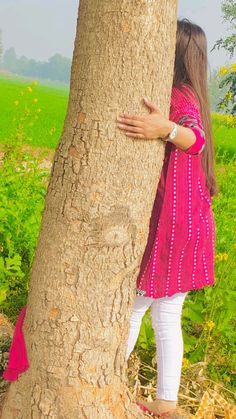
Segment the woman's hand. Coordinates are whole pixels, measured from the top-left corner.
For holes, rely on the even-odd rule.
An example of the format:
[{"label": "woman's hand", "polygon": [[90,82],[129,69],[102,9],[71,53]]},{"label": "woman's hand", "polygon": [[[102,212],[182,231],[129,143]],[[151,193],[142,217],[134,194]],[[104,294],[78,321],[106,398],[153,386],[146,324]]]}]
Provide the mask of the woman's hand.
[{"label": "woman's hand", "polygon": [[151,112],[149,115],[137,116],[133,115],[129,115],[125,113],[121,113],[117,119],[118,123],[117,124],[119,128],[125,130],[125,135],[135,138],[144,138],[149,139],[164,138],[171,132],[173,123],[169,120],[162,116],[161,112],[156,105],[152,102],[144,98],[144,102]]}]

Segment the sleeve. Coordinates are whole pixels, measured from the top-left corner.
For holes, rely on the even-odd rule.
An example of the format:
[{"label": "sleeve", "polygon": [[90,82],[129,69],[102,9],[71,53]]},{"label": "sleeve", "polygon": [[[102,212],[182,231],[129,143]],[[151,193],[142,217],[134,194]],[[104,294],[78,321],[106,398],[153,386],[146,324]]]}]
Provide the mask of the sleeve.
[{"label": "sleeve", "polygon": [[205,146],[205,134],[203,129],[198,125],[197,121],[192,118],[188,117],[185,114],[178,122],[178,124],[183,126],[186,127],[191,128],[195,135],[196,139],[194,143],[188,148],[184,150],[187,154],[200,154],[203,150]]},{"label": "sleeve", "polygon": [[172,92],[172,114],[174,122],[185,127],[191,128],[195,135],[196,139],[194,143],[188,149],[182,150],[188,154],[200,154],[203,150],[205,146],[205,133],[202,124],[199,107],[196,98],[188,88],[184,88],[191,94],[186,96],[180,89],[174,88]]}]

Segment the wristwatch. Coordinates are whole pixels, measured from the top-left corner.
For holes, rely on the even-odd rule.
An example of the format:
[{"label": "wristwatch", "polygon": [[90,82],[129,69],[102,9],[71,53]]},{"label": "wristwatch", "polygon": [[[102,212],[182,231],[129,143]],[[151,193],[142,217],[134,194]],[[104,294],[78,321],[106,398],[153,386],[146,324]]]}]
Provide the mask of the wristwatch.
[{"label": "wristwatch", "polygon": [[177,133],[177,126],[175,122],[172,122],[173,126],[173,128],[169,135],[167,137],[161,138],[165,141],[171,141],[176,137]]}]

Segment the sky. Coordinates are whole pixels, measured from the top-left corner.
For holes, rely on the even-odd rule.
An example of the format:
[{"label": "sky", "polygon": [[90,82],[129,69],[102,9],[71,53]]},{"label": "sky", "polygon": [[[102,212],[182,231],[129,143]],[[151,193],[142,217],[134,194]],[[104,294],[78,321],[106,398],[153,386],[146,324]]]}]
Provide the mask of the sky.
[{"label": "sky", "polygon": [[[79,4],[79,0],[0,0],[0,28],[2,31],[2,41],[4,51],[10,47],[14,47],[18,57],[24,55],[28,58],[32,58],[42,61],[47,61],[48,58],[56,53],[71,58],[73,53],[78,8]],[[229,24],[224,22],[221,10],[221,0],[178,0],[178,17],[182,18],[186,17],[202,27],[206,34],[208,43],[208,56],[210,68],[212,70],[236,61],[236,57],[230,59],[229,55],[223,50],[210,52],[217,39],[230,35]]]}]

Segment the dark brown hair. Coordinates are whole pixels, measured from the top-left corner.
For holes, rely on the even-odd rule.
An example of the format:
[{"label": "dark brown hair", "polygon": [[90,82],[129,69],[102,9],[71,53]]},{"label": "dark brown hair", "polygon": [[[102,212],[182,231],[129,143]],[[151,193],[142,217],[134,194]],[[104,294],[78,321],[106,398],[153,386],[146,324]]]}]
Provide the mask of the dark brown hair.
[{"label": "dark brown hair", "polygon": [[207,42],[205,33],[202,28],[185,18],[177,21],[176,45],[175,58],[175,64],[174,71],[173,86],[181,88],[181,83],[187,84],[192,90],[199,103],[201,117],[206,139],[206,144],[202,152],[202,164],[206,178],[206,186],[208,187],[211,196],[217,195],[219,191],[215,175],[215,155],[213,137],[212,126],[210,112],[210,103],[208,89],[207,71],[208,67],[207,50]]}]

